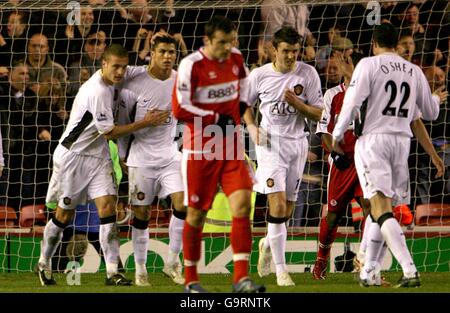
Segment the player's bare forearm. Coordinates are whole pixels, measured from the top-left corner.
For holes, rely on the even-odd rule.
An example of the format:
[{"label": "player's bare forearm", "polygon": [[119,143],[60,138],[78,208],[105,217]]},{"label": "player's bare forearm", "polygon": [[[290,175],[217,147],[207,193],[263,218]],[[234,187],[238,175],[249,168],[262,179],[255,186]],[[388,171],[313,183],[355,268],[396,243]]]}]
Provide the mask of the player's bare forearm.
[{"label": "player's bare forearm", "polygon": [[333,151],[333,149],[332,142],[333,138],[330,134],[324,133],[321,134],[321,139],[323,143],[328,151]]},{"label": "player's bare forearm", "polygon": [[436,178],[440,177],[443,175],[445,167],[443,160],[439,156],[436,151],[433,145],[428,133],[422,120],[419,118],[411,123],[411,128],[413,132],[419,143],[425,151],[430,157],[437,170]]},{"label": "player's bare forearm", "polygon": [[248,107],[242,117],[244,121],[247,126],[251,125],[255,125],[255,120],[253,112],[253,109],[250,107]]},{"label": "player's bare forearm", "polygon": [[305,103],[302,102],[304,101],[298,100],[298,102],[294,107],[304,116],[308,119],[312,121],[319,121],[321,117],[322,113],[322,109],[320,108],[305,104]]},{"label": "player's bare forearm", "polygon": [[148,125],[145,120],[141,120],[139,121],[125,125],[118,125],[113,128],[110,132],[104,134],[105,138],[108,140],[113,140],[128,135],[148,126]]}]

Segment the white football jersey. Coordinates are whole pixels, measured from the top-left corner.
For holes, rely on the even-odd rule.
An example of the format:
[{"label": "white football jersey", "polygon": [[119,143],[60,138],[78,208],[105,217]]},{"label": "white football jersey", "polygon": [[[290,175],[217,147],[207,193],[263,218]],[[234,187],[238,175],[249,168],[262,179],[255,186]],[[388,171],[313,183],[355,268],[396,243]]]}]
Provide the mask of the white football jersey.
[{"label": "white football jersey", "polygon": [[248,97],[249,104],[255,104],[258,98],[260,99],[259,109],[262,115],[261,125],[260,126],[272,135],[276,135],[282,138],[298,139],[307,135],[304,131],[306,118],[284,100],[284,93],[287,88],[293,90],[298,97],[307,104],[317,107],[322,108],[323,102],[320,79],[316,70],[311,66],[302,62],[296,62],[295,68],[292,72],[286,73],[282,73],[275,70],[272,63],[270,63],[255,69],[249,74]]},{"label": "white football jersey", "polygon": [[179,155],[177,144],[174,140],[177,122],[172,113],[172,91],[176,76],[176,71],[173,70],[170,78],[162,81],[149,75],[147,71],[148,66],[142,66],[146,69],[132,80],[126,81],[123,85],[124,89],[121,94],[131,121],[137,121],[143,119],[146,113],[150,110],[169,110],[170,114],[165,123],[155,127],[150,126],[133,133],[133,138],[129,144],[129,149],[127,159],[127,165],[134,167],[162,167],[173,161]]},{"label": "white football jersey", "polygon": [[432,95],[427,81],[421,69],[394,53],[384,53],[377,56],[364,58],[357,64],[345,96],[343,106],[332,135],[339,141],[351,122],[359,113],[362,124],[362,135],[369,134],[391,134],[412,137],[410,123],[422,115],[425,120],[435,120],[439,113],[439,97]]},{"label": "white football jersey", "polygon": [[[63,146],[75,153],[82,155],[87,155],[102,158],[109,154],[109,148],[106,140],[103,135],[114,129],[117,114],[120,86],[107,85],[103,80],[101,76],[101,70],[98,70],[80,88],[75,98],[69,120],[65,130],[59,142]],[[124,79],[131,79],[142,72],[142,69],[128,67]]]},{"label": "white football jersey", "polygon": [[59,142],[63,146],[75,153],[82,155],[87,155],[102,158],[109,154],[107,142],[102,134],[109,132],[114,128],[114,110],[113,105],[115,94],[118,98],[118,90],[113,86],[105,84],[101,77],[100,69],[87,81],[81,86],[75,98],[69,120],[65,130]]}]

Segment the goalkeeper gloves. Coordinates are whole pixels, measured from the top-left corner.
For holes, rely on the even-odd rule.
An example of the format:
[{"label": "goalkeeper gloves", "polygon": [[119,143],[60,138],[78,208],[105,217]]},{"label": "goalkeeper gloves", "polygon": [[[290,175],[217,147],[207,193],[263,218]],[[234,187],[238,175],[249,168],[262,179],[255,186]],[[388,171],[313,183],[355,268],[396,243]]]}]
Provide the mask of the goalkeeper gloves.
[{"label": "goalkeeper gloves", "polygon": [[345,155],[341,155],[337,153],[334,151],[333,150],[330,154],[331,158],[333,159],[333,163],[337,169],[338,168],[340,170],[344,170],[350,167],[351,163],[351,162]]}]

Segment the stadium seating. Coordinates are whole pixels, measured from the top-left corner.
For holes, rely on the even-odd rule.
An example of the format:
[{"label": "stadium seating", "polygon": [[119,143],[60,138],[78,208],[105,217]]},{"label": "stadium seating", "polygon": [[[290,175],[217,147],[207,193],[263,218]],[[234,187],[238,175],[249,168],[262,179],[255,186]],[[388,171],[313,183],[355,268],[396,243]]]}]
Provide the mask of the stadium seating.
[{"label": "stadium seating", "polygon": [[16,225],[17,219],[17,215],[14,208],[6,206],[0,206],[0,228],[6,228],[13,227]]},{"label": "stadium seating", "polygon": [[415,224],[421,226],[450,226],[450,204],[434,203],[428,204],[416,205],[415,220]]},{"label": "stadium seating", "polygon": [[47,219],[46,212],[46,208],[44,204],[38,204],[34,205],[30,205],[22,207],[20,211],[19,226],[22,227],[32,227],[36,225],[42,226],[46,224]]}]

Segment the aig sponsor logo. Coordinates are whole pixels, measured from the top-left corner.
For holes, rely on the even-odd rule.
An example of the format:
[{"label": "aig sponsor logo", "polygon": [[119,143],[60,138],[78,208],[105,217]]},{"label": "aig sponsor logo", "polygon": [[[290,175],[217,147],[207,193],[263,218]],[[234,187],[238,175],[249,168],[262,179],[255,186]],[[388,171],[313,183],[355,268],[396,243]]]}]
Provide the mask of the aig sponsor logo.
[{"label": "aig sponsor logo", "polygon": [[281,116],[292,115],[297,114],[297,110],[291,106],[286,102],[282,101],[278,102],[276,102],[270,105],[270,114],[273,115]]}]

